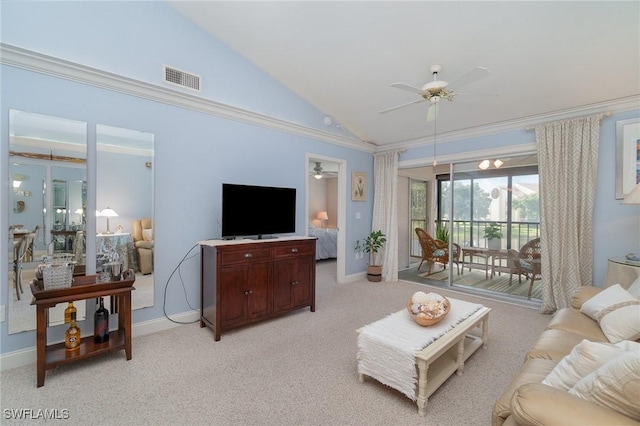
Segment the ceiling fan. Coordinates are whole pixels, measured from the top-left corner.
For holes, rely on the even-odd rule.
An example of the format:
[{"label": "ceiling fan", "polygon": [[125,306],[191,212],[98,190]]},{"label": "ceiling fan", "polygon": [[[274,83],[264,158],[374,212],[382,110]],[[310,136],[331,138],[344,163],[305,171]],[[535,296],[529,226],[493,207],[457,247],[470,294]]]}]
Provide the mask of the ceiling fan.
[{"label": "ceiling fan", "polygon": [[[316,161],[314,159],[309,162],[309,174],[315,178],[319,180],[324,177],[328,178],[337,177],[338,175],[337,166],[332,163],[325,164],[325,167],[322,166],[322,162]],[[313,169],[310,167],[314,165]]]},{"label": "ceiling fan", "polygon": [[454,97],[462,94],[455,91],[459,88],[476,81],[489,75],[489,69],[481,67],[476,67],[457,80],[451,83],[443,80],[438,80],[438,74],[442,69],[442,65],[431,65],[430,70],[433,76],[433,80],[419,88],[403,83],[395,83],[390,86],[420,95],[421,99],[389,108],[381,111],[378,113],[386,113],[411,105],[429,101],[427,121],[431,121],[436,118],[437,108],[431,108],[439,103],[443,99],[453,101]]}]

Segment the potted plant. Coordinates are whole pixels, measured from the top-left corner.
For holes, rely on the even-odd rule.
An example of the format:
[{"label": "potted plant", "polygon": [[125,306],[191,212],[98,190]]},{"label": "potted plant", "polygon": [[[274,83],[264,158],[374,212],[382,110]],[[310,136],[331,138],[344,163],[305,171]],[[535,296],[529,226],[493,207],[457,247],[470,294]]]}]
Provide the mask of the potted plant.
[{"label": "potted plant", "polygon": [[440,240],[446,243],[450,242],[449,241],[449,230],[446,226],[438,225],[437,229],[436,230],[436,239]]},{"label": "potted plant", "polygon": [[356,241],[355,250],[358,253],[368,253],[370,257],[369,264],[367,271],[367,279],[374,282],[381,281],[382,265],[375,265],[375,254],[383,247],[386,242],[386,237],[380,229],[376,231],[373,231],[364,239]]},{"label": "potted plant", "polygon": [[499,224],[494,222],[487,225],[484,230],[484,238],[488,239],[487,247],[492,250],[500,250],[501,246],[501,239],[503,235]]}]

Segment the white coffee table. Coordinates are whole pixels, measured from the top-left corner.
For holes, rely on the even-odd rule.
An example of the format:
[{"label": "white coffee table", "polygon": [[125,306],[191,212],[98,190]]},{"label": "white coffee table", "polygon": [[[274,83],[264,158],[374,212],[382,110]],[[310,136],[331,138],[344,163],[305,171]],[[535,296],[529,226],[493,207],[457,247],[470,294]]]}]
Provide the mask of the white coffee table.
[{"label": "white coffee table", "polygon": [[[491,309],[483,307],[464,320],[457,324],[450,330],[423,349],[415,352],[415,357],[418,373],[417,397],[418,415],[425,416],[428,398],[436,390],[455,372],[459,375],[463,374],[464,362],[478,349],[486,345],[488,338],[488,317]],[[481,332],[481,337],[470,333],[474,328],[479,328]],[[359,374],[359,382],[364,382],[365,374]]]}]

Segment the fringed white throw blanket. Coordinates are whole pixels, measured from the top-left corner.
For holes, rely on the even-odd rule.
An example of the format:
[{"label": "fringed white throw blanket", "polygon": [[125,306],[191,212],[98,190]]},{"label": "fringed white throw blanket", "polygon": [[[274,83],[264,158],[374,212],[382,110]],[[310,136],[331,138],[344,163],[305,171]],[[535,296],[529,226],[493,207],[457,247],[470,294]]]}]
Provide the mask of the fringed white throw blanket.
[{"label": "fringed white throw blanket", "polygon": [[406,309],[399,311],[366,326],[361,329],[358,338],[358,373],[367,375],[401,392],[411,399],[416,401],[416,386],[418,377],[415,365],[415,352],[423,349],[481,308],[482,305],[467,302],[455,299],[449,299],[451,306],[449,314],[437,324],[427,327],[420,326],[412,319]]}]

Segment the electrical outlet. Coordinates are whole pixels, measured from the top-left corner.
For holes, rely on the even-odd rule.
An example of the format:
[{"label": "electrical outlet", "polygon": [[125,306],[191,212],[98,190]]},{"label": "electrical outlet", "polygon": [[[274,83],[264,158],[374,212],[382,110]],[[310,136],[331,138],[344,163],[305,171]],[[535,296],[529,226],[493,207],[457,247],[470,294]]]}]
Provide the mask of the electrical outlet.
[{"label": "electrical outlet", "polygon": [[0,305],[0,322],[4,322],[5,320],[5,305]]}]

